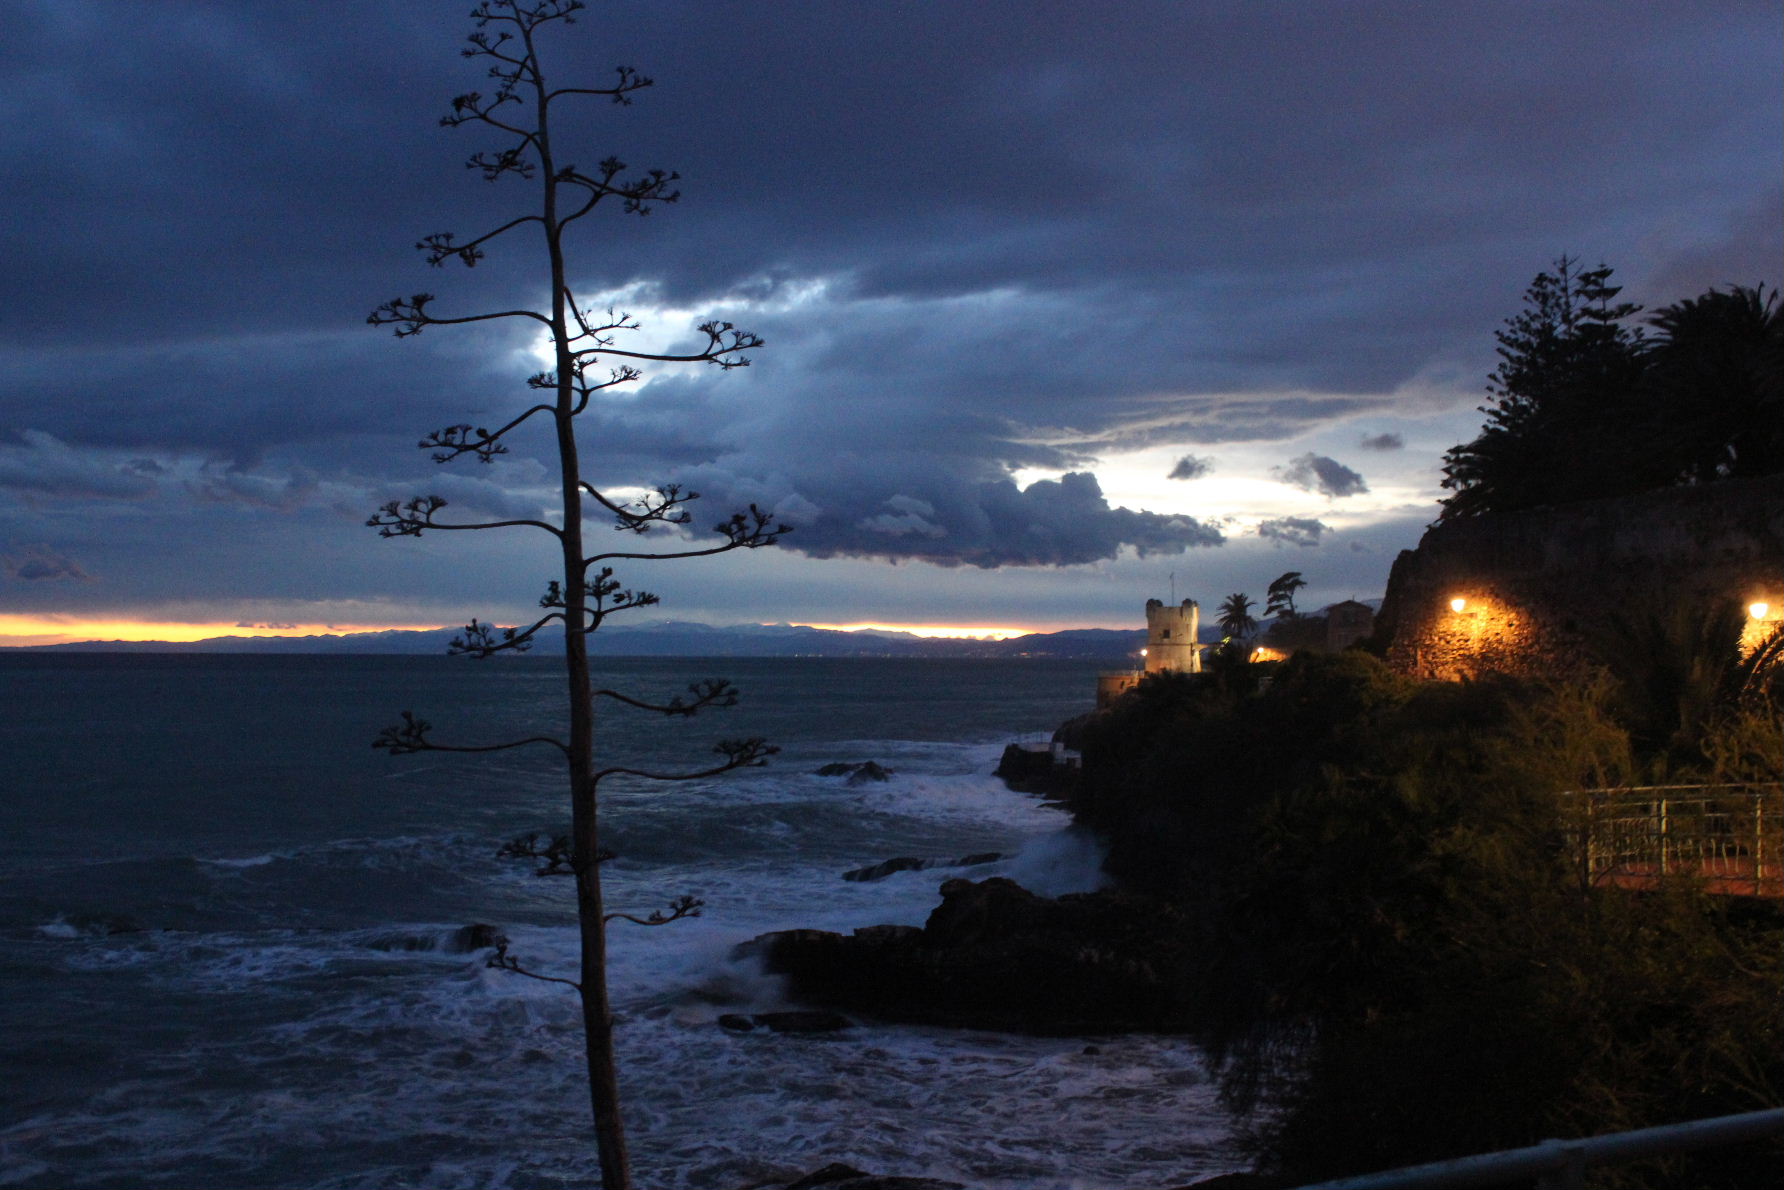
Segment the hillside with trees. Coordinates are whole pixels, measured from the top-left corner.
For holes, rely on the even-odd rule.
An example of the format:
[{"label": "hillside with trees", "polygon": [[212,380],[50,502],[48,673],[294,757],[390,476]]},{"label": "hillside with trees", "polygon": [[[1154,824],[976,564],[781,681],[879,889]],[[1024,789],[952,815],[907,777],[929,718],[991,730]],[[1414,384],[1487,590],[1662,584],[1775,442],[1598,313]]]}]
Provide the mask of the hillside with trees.
[{"label": "hillside with trees", "polygon": [[1565,255],[1534,279],[1524,295],[1525,308],[1497,333],[1500,364],[1489,380],[1485,422],[1478,436],[1445,455],[1443,520],[1784,471],[1784,319],[1776,295],[1763,284],[1717,289],[1671,304],[1636,322],[1641,307],[1620,300],[1608,267],[1584,269]]}]

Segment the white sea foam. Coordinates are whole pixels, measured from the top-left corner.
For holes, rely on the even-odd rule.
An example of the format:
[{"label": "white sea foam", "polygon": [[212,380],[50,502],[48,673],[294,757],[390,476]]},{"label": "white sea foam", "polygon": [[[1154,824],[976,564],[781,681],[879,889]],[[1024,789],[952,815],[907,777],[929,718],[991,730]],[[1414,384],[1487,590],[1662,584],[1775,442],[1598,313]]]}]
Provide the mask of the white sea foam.
[{"label": "white sea foam", "polygon": [[273,863],[276,858],[289,858],[289,856],[279,857],[268,852],[257,855],[239,858],[213,858],[201,860],[201,863],[225,869],[244,869],[264,866]]},{"label": "white sea foam", "polygon": [[[199,925],[178,928],[136,906],[145,931],[107,936],[73,911],[37,927],[64,983],[108,990],[133,1023],[87,1022],[88,1034],[128,1056],[89,1090],[0,1129],[1,1182],[274,1184],[345,1190],[398,1185],[552,1187],[595,1181],[576,998],[567,988],[487,967],[488,951],[454,952],[454,932],[469,919],[496,923],[529,970],[571,978],[579,956],[567,881],[535,879],[532,865],[492,858],[503,831],[562,830],[562,795],[551,779],[522,766],[478,769],[441,806],[391,829],[348,823],[335,839],[245,838],[215,843],[216,857],[169,870],[168,900]],[[642,1180],[666,1190],[711,1190],[801,1174],[836,1159],[879,1171],[947,1177],[992,1190],[1063,1190],[1180,1184],[1236,1167],[1212,1085],[1194,1048],[1173,1037],[1029,1038],[861,1022],[834,1036],[731,1034],[716,1024],[720,1014],[789,1008],[783,985],[735,947],[767,930],[923,923],[947,878],[1004,875],[1048,895],[1095,886],[1100,855],[1060,814],[989,777],[1002,743],[818,738],[792,742],[774,767],[661,789],[615,782],[605,791],[610,836],[624,854],[604,869],[611,909],[645,912],[684,892],[706,899],[704,915],[656,930],[615,924],[610,949],[626,1109]],[[810,771],[829,761],[868,761],[894,770],[890,782],[854,785]],[[937,864],[870,882],[843,881],[844,871],[904,854]],[[408,771],[413,791],[451,784],[451,766]],[[997,863],[958,870],[944,863],[985,850],[1004,854]],[[457,910],[435,904],[434,890],[447,889]]]}]

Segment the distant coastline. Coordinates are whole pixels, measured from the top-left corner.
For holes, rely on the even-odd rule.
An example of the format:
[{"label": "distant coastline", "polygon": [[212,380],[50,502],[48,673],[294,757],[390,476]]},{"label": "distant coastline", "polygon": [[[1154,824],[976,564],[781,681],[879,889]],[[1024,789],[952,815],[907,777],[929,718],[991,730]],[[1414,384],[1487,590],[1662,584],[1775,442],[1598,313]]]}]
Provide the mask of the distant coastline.
[{"label": "distant coastline", "polygon": [[[604,656],[852,657],[1102,659],[1115,664],[1131,659],[1146,642],[1145,630],[1080,629],[1031,634],[1002,640],[932,638],[881,630],[845,631],[783,625],[741,625],[718,627],[699,623],[667,621],[660,624],[609,628],[590,638],[591,653]],[[146,641],[96,641],[0,647],[0,655],[54,653],[302,654],[307,655],[442,655],[459,629],[414,630],[400,630],[293,637],[220,636],[192,642]],[[532,655],[561,654],[561,643],[543,633]]]}]

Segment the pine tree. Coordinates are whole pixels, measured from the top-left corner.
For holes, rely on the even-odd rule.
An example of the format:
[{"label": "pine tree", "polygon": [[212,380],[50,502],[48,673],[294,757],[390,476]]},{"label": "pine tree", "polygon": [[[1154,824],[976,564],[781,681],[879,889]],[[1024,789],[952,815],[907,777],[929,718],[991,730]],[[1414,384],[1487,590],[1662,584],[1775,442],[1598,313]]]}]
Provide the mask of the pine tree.
[{"label": "pine tree", "polygon": [[1487,420],[1479,436],[1446,452],[1443,487],[1456,493],[1444,501],[1443,520],[1655,487],[1657,469],[1663,471],[1637,390],[1643,365],[1641,332],[1625,324],[1641,307],[1616,300],[1621,288],[1610,284],[1611,268],[1579,269],[1577,259],[1562,255],[1551,272],[1539,273],[1525,292],[1525,309],[1496,334],[1500,362],[1488,384]]}]

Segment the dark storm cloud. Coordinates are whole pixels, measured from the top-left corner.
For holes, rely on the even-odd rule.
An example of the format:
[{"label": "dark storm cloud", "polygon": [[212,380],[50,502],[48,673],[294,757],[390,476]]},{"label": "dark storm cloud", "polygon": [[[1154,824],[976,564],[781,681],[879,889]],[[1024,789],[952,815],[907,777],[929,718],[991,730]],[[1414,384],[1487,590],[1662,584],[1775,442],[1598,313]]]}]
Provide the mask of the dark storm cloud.
[{"label": "dark storm cloud", "polygon": [[1403,435],[1396,432],[1383,432],[1372,435],[1366,435],[1361,439],[1360,446],[1365,450],[1381,452],[1397,451],[1403,449],[1405,444]]},{"label": "dark storm cloud", "polygon": [[1335,499],[1366,493],[1369,489],[1363,476],[1332,458],[1309,452],[1292,460],[1284,466],[1272,468],[1272,475],[1281,482]]},{"label": "dark storm cloud", "polygon": [[85,582],[91,581],[91,576],[74,560],[52,549],[45,543],[26,544],[17,554],[0,554],[0,566],[10,577],[24,581],[75,580]]},{"label": "dark storm cloud", "polygon": [[1221,545],[1225,539],[1218,529],[1186,516],[1170,516],[1109,506],[1094,475],[1075,472],[1020,488],[1010,479],[962,482],[948,470],[915,458],[851,459],[837,461],[849,473],[811,476],[803,489],[782,476],[752,482],[713,468],[695,469],[685,477],[711,500],[707,515],[752,501],[770,508],[795,527],[781,547],[816,557],[856,556],[925,561],[944,566],[1063,566],[1114,558],[1126,546],[1142,556],[1180,553],[1191,548]]},{"label": "dark storm cloud", "polygon": [[1213,458],[1185,455],[1173,467],[1167,477],[1174,480],[1192,480],[1206,476],[1213,471]]},{"label": "dark storm cloud", "polygon": [[1330,527],[1317,519],[1290,517],[1263,520],[1256,528],[1257,535],[1279,544],[1289,544],[1302,547],[1318,546],[1322,534],[1330,531]]},{"label": "dark storm cloud", "polygon": [[154,492],[156,484],[138,468],[109,461],[72,447],[48,433],[26,429],[17,445],[0,443],[0,487],[28,498],[141,500]]},{"label": "dark storm cloud", "polygon": [[[561,78],[603,80],[623,61],[660,81],[627,109],[598,103],[559,126],[583,165],[607,155],[682,171],[684,201],[647,218],[590,219],[572,280],[589,295],[637,283],[685,325],[710,308],[769,337],[752,375],[663,374],[590,419],[591,465],[621,484],[709,474],[715,497],[774,490],[817,514],[799,548],[971,562],[1059,561],[1206,542],[1207,526],[1110,506],[1078,480],[1016,490],[1017,469],[1087,472],[1112,452],[1286,440],[1351,417],[1389,418],[1416,400],[1463,405],[1492,365],[1492,331],[1557,250],[1605,258],[1631,280],[1777,282],[1779,33],[1772,5],[1364,5],[1131,3],[1097,16],[1060,0],[901,7],[672,0],[641,7],[599,4],[551,48]],[[525,404],[527,327],[439,328],[400,344],[362,324],[379,300],[426,289],[451,313],[499,309],[539,299],[533,246],[498,244],[476,271],[425,269],[410,245],[430,231],[476,232],[524,210],[528,189],[480,182],[461,162],[487,140],[435,126],[451,95],[483,84],[456,52],[468,27],[458,8],[396,0],[298,5],[17,0],[1,50],[8,216],[0,222],[0,486],[22,499],[153,498],[185,475],[189,493],[255,509],[310,507],[347,487],[426,491],[431,471],[416,436],[460,420],[484,425]],[[487,473],[454,467],[455,506],[534,506],[539,437],[520,436],[514,458]],[[1432,373],[1468,379],[1433,395],[1405,391]]]}]

